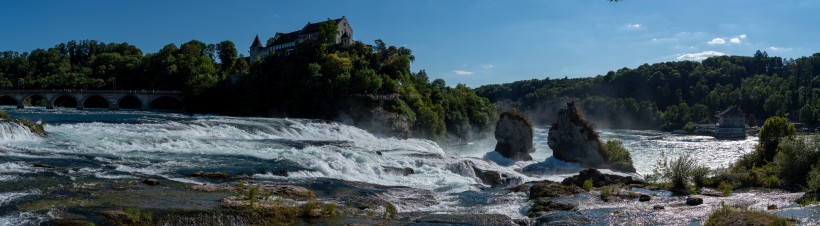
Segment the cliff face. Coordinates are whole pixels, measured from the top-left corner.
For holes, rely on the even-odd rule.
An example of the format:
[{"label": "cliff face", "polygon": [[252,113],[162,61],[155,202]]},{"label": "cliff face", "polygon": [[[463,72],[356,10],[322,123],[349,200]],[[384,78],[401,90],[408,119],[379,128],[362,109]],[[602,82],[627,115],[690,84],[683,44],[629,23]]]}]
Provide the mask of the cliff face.
[{"label": "cliff face", "polygon": [[533,143],[533,131],[532,126],[527,117],[521,113],[513,111],[502,113],[495,129],[495,137],[498,141],[495,150],[505,157],[517,161],[524,161],[533,160],[529,153],[534,152]]},{"label": "cliff face", "polygon": [[599,152],[601,150],[599,137],[593,126],[583,118],[579,109],[574,106],[574,102],[567,103],[567,109],[559,109],[557,120],[550,129],[548,135],[548,145],[553,151],[554,157],[560,160],[570,162],[576,162],[586,167],[601,168],[606,168],[607,165],[605,160]]},{"label": "cliff face", "polygon": [[378,107],[373,109],[364,116],[353,120],[356,127],[362,128],[372,133],[402,138],[407,138],[411,136],[410,127],[411,129],[410,121],[407,116],[392,112],[389,112],[380,107]]}]

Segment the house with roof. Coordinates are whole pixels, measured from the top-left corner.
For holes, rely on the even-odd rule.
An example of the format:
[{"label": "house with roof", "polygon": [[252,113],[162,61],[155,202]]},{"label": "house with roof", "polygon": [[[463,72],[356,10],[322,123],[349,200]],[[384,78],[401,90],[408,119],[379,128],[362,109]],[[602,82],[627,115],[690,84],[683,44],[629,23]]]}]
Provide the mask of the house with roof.
[{"label": "house with roof", "polygon": [[[263,59],[272,53],[279,55],[289,55],[291,51],[293,51],[299,43],[309,40],[318,40],[321,27],[321,23],[312,23],[308,22],[302,29],[288,33],[277,32],[273,38],[272,42],[265,45],[261,42],[258,35],[255,38],[250,48],[250,58],[251,62],[257,59]],[[349,45],[353,43],[352,36],[352,29],[346,17],[342,16],[340,19],[329,20],[336,24],[338,31],[335,38],[331,44],[336,44]]]},{"label": "house with roof", "polygon": [[718,120],[718,124],[713,135],[717,138],[746,138],[746,120],[745,115],[737,106],[733,106],[717,114]]}]

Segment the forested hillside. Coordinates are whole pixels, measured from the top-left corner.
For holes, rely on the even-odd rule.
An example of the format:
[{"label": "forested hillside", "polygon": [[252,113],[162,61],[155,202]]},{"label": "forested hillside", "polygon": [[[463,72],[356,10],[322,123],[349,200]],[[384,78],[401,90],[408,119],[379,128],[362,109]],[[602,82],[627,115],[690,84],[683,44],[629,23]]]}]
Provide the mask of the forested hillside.
[{"label": "forested hillside", "polygon": [[[231,40],[210,45],[194,39],[179,46],[168,44],[155,53],[144,54],[138,47],[125,43],[105,43],[92,40],[70,41],[48,49],[37,49],[27,53],[7,51],[0,53],[0,89],[69,89],[182,90],[185,97],[185,109],[190,112],[226,114],[230,115],[338,119],[346,115],[353,115],[355,120],[360,120],[375,108],[398,114],[409,136],[428,138],[441,141],[448,133],[451,139],[469,139],[472,134],[488,132],[496,119],[495,106],[485,98],[478,97],[473,90],[463,85],[449,87],[440,79],[430,82],[425,71],[411,72],[410,67],[415,58],[409,48],[390,46],[378,39],[373,46],[357,42],[348,46],[328,44],[327,37],[335,37],[336,30],[331,22],[326,22],[317,40],[309,40],[298,44],[293,52],[286,54],[272,54],[264,59],[248,59],[239,54]],[[392,122],[374,122],[379,125]]]},{"label": "forested hillside", "polygon": [[587,78],[530,80],[497,85],[487,85],[475,89],[479,96],[486,97],[502,106],[515,106],[529,113],[540,123],[546,124],[552,121],[550,113],[571,99],[577,101],[589,118],[601,127],[620,128],[661,128],[665,130],[680,129],[688,122],[707,123],[715,121],[714,114],[736,104],[747,114],[750,124],[760,124],[762,120],[774,115],[785,116],[792,120],[816,125],[820,120],[820,53],[796,59],[783,59],[758,51],[752,56],[723,56],[709,58],[700,62],[685,61],[645,64],[633,69],[624,68],[594,77]]}]

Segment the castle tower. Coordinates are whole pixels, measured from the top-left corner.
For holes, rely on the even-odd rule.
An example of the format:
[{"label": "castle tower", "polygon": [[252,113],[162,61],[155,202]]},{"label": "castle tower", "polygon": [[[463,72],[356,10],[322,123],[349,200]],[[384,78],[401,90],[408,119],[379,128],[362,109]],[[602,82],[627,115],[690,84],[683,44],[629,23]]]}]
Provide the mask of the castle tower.
[{"label": "castle tower", "polygon": [[257,34],[250,48],[249,52],[250,56],[249,60],[251,64],[255,61],[257,56],[261,50],[264,47],[260,40],[258,35]]}]

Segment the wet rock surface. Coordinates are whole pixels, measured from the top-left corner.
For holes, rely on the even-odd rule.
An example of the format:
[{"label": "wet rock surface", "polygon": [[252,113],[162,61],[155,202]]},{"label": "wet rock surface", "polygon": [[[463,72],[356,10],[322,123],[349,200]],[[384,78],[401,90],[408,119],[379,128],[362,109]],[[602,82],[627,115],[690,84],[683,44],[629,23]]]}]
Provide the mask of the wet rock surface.
[{"label": "wet rock surface", "polygon": [[702,198],[694,197],[688,197],[686,200],[686,205],[693,206],[695,206],[703,204],[703,200]]},{"label": "wet rock surface", "polygon": [[605,163],[603,157],[599,154],[600,144],[599,137],[593,126],[582,117],[579,109],[575,107],[574,102],[567,104],[567,108],[558,110],[557,120],[549,130],[548,139],[548,144],[553,153],[556,158],[563,161],[580,163],[584,166],[593,167],[603,166]]},{"label": "wet rock surface", "polygon": [[534,152],[533,141],[533,130],[532,125],[525,114],[515,111],[508,111],[501,114],[495,129],[495,137],[497,141],[495,151],[507,158],[518,161],[526,161],[533,160],[529,153]]},{"label": "wet rock surface", "polygon": [[576,107],[574,102],[569,102],[567,107],[558,111],[557,119],[550,128],[548,134],[548,145],[553,152],[553,156],[557,159],[562,161],[578,163],[585,167],[592,168],[604,168],[630,172],[636,172],[634,165],[624,163],[608,162],[605,156],[602,155],[602,143],[596,130],[593,124],[584,119],[581,110]]},{"label": "wet rock surface", "polygon": [[623,184],[627,185],[634,184],[645,184],[642,180],[635,179],[630,176],[622,176],[616,175],[604,174],[599,171],[595,169],[587,169],[582,171],[577,175],[567,178],[562,181],[562,184],[567,185],[574,185],[579,187],[583,187],[586,180],[591,180],[594,187],[599,187],[611,185],[616,184]]},{"label": "wet rock surface", "polygon": [[560,183],[549,181],[542,181],[534,183],[530,188],[529,191],[529,198],[534,199],[544,197],[565,197],[574,195],[585,191],[579,187],[572,185],[568,186]]}]

